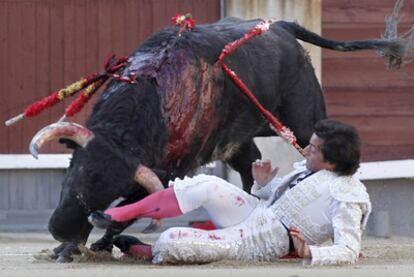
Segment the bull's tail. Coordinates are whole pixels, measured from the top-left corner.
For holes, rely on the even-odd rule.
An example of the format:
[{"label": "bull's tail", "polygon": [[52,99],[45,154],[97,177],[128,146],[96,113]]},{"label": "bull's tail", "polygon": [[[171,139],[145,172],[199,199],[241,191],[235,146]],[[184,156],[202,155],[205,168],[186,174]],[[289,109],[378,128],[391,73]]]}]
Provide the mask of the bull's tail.
[{"label": "bull's tail", "polygon": [[309,43],[325,48],[340,51],[355,51],[369,49],[377,50],[378,55],[385,59],[388,68],[398,68],[402,65],[409,62],[413,53],[414,43],[414,26],[405,34],[401,36],[398,36],[397,31],[397,26],[399,19],[399,12],[404,0],[398,0],[391,15],[386,18],[386,29],[381,39],[353,41],[337,41],[326,39],[308,30],[293,22],[285,22],[283,21],[278,23],[281,27],[293,34],[296,38]]}]

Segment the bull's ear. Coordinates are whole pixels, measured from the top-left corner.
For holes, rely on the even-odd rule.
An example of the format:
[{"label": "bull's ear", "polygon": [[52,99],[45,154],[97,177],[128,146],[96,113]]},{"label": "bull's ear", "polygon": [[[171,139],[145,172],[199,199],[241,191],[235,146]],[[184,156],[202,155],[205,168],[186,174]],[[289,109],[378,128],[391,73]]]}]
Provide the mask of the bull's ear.
[{"label": "bull's ear", "polygon": [[73,149],[75,149],[80,146],[77,143],[72,140],[64,138],[60,138],[59,141],[59,143],[64,144],[67,148],[75,150]]}]

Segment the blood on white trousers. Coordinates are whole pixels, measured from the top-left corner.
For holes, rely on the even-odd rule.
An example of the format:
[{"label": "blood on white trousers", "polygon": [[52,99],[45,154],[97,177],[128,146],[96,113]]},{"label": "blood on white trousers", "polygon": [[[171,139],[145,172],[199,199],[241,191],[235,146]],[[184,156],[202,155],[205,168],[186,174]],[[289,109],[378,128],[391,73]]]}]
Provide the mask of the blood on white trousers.
[{"label": "blood on white trousers", "polygon": [[174,186],[174,191],[180,208],[183,214],[201,207],[205,209],[216,226],[221,228],[231,226],[241,222],[247,218],[259,203],[258,199],[239,188],[218,177],[201,174],[191,178],[187,177],[183,179],[176,179],[169,184]]}]

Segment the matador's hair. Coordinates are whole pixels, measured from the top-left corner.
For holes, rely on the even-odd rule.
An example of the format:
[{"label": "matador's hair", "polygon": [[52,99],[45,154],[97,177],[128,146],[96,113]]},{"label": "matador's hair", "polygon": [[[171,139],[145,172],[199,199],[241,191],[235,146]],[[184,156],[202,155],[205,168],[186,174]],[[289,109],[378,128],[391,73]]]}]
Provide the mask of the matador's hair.
[{"label": "matador's hair", "polygon": [[315,128],[315,134],[320,138],[324,140],[324,142],[321,147],[321,150],[325,160],[335,165],[334,171],[340,175],[351,175],[355,173],[359,167],[360,159],[360,139],[356,128],[350,125],[334,120],[325,119],[316,123]]}]

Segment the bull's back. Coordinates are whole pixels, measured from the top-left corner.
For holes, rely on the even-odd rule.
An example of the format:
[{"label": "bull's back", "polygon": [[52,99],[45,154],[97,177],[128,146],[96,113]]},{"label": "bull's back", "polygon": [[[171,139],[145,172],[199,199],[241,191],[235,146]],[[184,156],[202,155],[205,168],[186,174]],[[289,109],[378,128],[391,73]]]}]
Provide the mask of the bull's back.
[{"label": "bull's back", "polygon": [[[162,71],[157,77],[163,96],[163,112],[170,135],[167,150],[167,160],[183,166],[198,165],[212,159],[225,159],[230,156],[232,151],[237,151],[237,147],[251,140],[253,136],[258,134],[268,126],[256,108],[222,71],[217,59],[225,45],[241,37],[260,22],[259,20],[243,21],[236,19],[229,19],[218,23],[201,26],[183,34],[168,57],[169,63],[164,65]],[[223,60],[246,84],[265,107],[274,112],[281,103],[283,94],[300,76],[294,78],[284,78],[293,71],[292,67],[298,67],[301,63],[306,62],[295,39],[283,29],[275,25],[268,32],[255,38]]]}]

